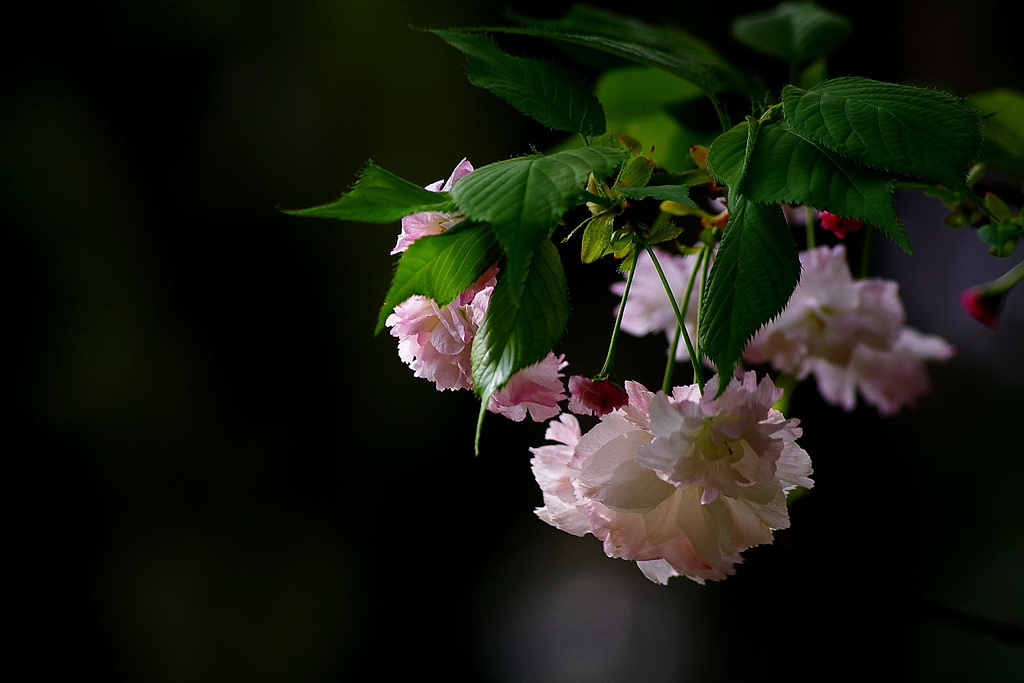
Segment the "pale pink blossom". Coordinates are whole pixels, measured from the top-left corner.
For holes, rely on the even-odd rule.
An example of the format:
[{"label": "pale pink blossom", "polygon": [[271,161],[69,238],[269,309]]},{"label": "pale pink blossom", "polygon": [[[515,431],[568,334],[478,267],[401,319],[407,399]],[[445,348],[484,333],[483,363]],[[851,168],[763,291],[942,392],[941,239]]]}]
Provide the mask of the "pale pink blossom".
[{"label": "pale pink blossom", "polygon": [[567,415],[550,424],[546,438],[557,443],[533,449],[533,471],[542,490],[545,505],[536,511],[541,519],[575,536],[591,533],[603,541],[606,555],[636,561],[643,574],[659,584],[674,576],[686,576],[698,582],[722,579],[733,573],[744,549],[773,541],[772,531],[789,527],[786,493],[794,487],[812,487],[810,458],[795,442],[801,433],[796,420],[788,419],[771,407],[782,394],[767,377],[758,382],[752,371],[733,381],[716,400],[717,378],[711,379],[702,395],[696,385],[675,388],[670,396],[652,393],[636,382],[627,382],[628,404],[604,416],[594,428],[582,436],[575,418]]},{"label": "pale pink blossom", "polygon": [[[801,278],[784,311],[755,334],[744,352],[744,361],[750,365],[768,364],[777,371],[791,374],[801,380],[813,375],[821,395],[829,403],[852,411],[858,396],[884,414],[892,414],[929,389],[924,361],[949,359],[953,349],[938,337],[926,337],[906,326],[904,308],[895,282],[877,278],[854,280],[847,265],[845,247],[838,245],[801,252]],[[878,369],[886,367],[891,374],[889,381]],[[900,387],[889,385],[904,380]]]},{"label": "pale pink blossom", "polygon": [[491,394],[487,409],[492,412],[501,414],[517,422],[524,420],[527,414],[535,421],[545,421],[559,414],[561,410],[558,404],[566,399],[561,371],[567,364],[564,360],[564,356],[549,352],[543,360],[514,374],[505,386]]},{"label": "pale pink blossom", "polygon": [[[660,277],[654,264],[646,253],[641,253],[638,258],[621,325],[622,330],[635,336],[643,336],[662,331],[671,343],[677,324],[675,313]],[[686,255],[674,255],[658,249],[654,249],[656,256],[681,312],[686,288],[698,258],[696,254]],[[687,331],[691,339],[695,339],[698,311],[698,287],[696,283],[684,312]],[[625,281],[612,283],[611,291],[621,297],[625,289]],[[677,359],[686,359],[687,351],[684,344],[679,344],[676,354]]]},{"label": "pale pink blossom", "polygon": [[[472,370],[472,343],[486,315],[496,281],[498,269],[496,265],[484,273],[474,284],[446,306],[440,306],[430,297],[415,295],[398,305],[385,321],[391,335],[397,338],[399,357],[413,369],[415,376],[433,381],[438,390],[473,389]],[[492,393],[486,409],[520,422],[528,415],[535,421],[549,420],[560,412],[559,402],[567,399],[561,373],[566,364],[563,357],[550,353],[541,361],[515,373],[504,387]]]},{"label": "pale pink blossom", "polygon": [[497,268],[492,268],[451,303],[442,307],[428,297],[416,295],[396,306],[385,322],[392,336],[398,338],[399,357],[414,370],[414,375],[434,382],[438,390],[472,389],[471,350],[472,341],[485,316],[496,280]]},{"label": "pale pink blossom", "polygon": [[[392,255],[405,251],[416,240],[424,236],[441,234],[465,219],[461,212],[442,212],[428,211],[412,214],[403,218],[401,222],[401,231],[395,247],[391,252]],[[447,181],[440,180],[425,187],[425,189],[434,192],[448,192],[458,180],[474,170],[468,159],[464,158],[455,168]]]}]

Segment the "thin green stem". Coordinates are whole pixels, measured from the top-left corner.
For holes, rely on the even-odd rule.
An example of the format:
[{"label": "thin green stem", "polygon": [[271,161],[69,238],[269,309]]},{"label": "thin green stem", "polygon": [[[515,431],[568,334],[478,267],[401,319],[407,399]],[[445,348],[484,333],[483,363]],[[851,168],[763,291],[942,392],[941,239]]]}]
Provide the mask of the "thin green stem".
[{"label": "thin green stem", "polygon": [[597,377],[608,377],[613,371],[614,361],[618,340],[624,313],[636,269],[635,265],[628,272],[618,311],[616,317],[605,361]]},{"label": "thin green stem", "polygon": [[723,132],[728,131],[730,127],[729,122],[721,105],[717,98],[712,91],[706,94],[710,100],[718,118]]},{"label": "thin green stem", "polygon": [[670,394],[673,384],[673,378],[676,361],[676,355],[680,338],[680,327],[677,325],[674,332],[672,341],[670,345],[669,352],[663,377],[662,390],[665,394]]},{"label": "thin green stem", "polygon": [[806,245],[806,249],[809,250],[816,248],[815,225],[815,214],[814,209],[808,206],[805,206],[805,223]]},{"label": "thin green stem", "polygon": [[643,246],[651,259],[658,273],[676,317],[677,324],[681,331],[693,369],[695,381],[702,392],[704,383],[702,369],[691,340],[685,326],[685,319],[672,292],[671,287],[653,250],[645,241]]}]

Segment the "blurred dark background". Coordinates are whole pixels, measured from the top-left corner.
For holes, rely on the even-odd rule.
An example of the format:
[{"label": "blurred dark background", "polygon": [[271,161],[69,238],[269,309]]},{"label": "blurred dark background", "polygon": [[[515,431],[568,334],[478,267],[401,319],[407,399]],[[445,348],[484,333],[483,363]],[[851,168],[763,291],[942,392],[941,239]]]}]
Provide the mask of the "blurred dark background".
[{"label": "blurred dark background", "polygon": [[[287,217],[278,211],[334,200],[369,159],[420,185],[445,177],[464,155],[480,166],[559,141],[466,80],[461,55],[416,27],[466,26],[501,22],[501,6],[473,2],[188,0],[138,3],[99,0],[68,6],[27,5],[6,39],[0,154],[11,336],[9,473],[16,650],[38,681],[85,674],[107,681],[318,681],[408,679],[429,674],[480,681],[721,681],[828,680],[835,675],[921,681],[1021,680],[1024,650],[937,614],[928,600],[998,618],[1024,619],[1024,461],[1019,418],[1024,378],[1024,294],[1009,297],[1002,327],[994,333],[961,314],[958,292],[1005,270],[969,232],[947,230],[934,203],[909,196],[903,206],[916,257],[879,243],[877,272],[900,279],[911,323],[957,344],[957,358],[932,372],[936,392],[897,420],[824,408],[802,387],[793,405],[815,464],[816,490],[793,505],[794,526],[772,545],[749,552],[736,577],[704,588],[684,579],[656,587],[628,563],[604,558],[597,540],[567,536],[533,517],[540,498],[529,469],[529,447],[543,442],[543,425],[488,419],[479,459],[471,454],[476,405],[469,394],[437,393],[398,360],[393,338],[371,332],[390,274],[397,226],[365,226]],[[854,36],[832,60],[832,73],[936,85],[963,94],[1021,81],[1018,36],[1002,2],[858,2]],[[764,64],[727,38],[730,17],[770,3],[655,2],[626,9],[615,3],[594,3],[654,21],[669,19],[713,41],[742,65]],[[593,284],[577,290],[566,347],[572,373],[592,373],[600,364],[613,298]],[[627,340],[620,371],[655,386],[661,370],[660,340]],[[568,2],[512,2],[524,13],[558,17]]]}]

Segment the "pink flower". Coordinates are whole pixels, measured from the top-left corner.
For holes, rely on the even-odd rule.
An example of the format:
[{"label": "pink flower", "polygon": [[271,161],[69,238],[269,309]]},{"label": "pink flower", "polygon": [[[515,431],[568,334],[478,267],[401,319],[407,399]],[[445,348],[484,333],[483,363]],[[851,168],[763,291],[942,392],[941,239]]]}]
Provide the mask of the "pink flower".
[{"label": "pink flower", "polygon": [[[391,335],[398,338],[399,357],[414,370],[414,375],[433,381],[438,390],[473,389],[471,357],[473,341],[489,307],[490,298],[496,283],[498,269],[495,265],[450,304],[442,307],[428,297],[415,295],[398,305],[385,321]],[[549,420],[560,412],[558,403],[566,399],[561,371],[566,365],[563,357],[549,353],[545,359],[514,374],[506,386],[491,395],[486,409],[520,422],[528,415],[535,421]]]},{"label": "pink flower", "polygon": [[397,306],[385,322],[392,336],[398,338],[399,357],[412,368],[415,376],[434,381],[438,390],[473,389],[470,358],[472,341],[486,313],[496,279],[497,268],[492,268],[454,301],[442,308],[432,299],[417,294]]},{"label": "pink flower", "polygon": [[[892,414],[929,389],[924,361],[949,359],[953,348],[939,338],[926,336],[904,325],[905,314],[896,282],[873,278],[853,280],[846,262],[845,247],[838,245],[832,248],[822,247],[801,253],[802,276],[784,311],[760,330],[749,343],[744,353],[744,360],[749,364],[769,363],[774,370],[793,374],[801,380],[813,374],[820,393],[827,402],[851,410],[856,406],[857,394],[884,414]],[[877,372],[882,367],[888,368],[888,376]]]},{"label": "pink flower", "polygon": [[541,519],[575,536],[590,533],[603,541],[606,555],[635,561],[646,576],[659,584],[681,574],[699,582],[726,578],[742,560],[740,553],[753,546],[771,542],[773,530],[789,527],[786,493],[795,486],[812,487],[810,457],[795,443],[801,432],[797,423],[771,408],[781,394],[768,377],[759,382],[751,371],[732,381],[716,400],[717,378],[711,379],[702,395],[696,385],[675,388],[670,396],[654,394],[635,382],[626,382],[629,403],[604,416],[592,430],[582,435],[575,417],[565,415],[550,423],[546,438],[557,443],[533,449],[533,472],[543,492],[545,505],[535,511]]},{"label": "pink flower", "polygon": [[856,219],[839,216],[826,211],[821,211],[819,214],[821,227],[833,233],[840,239],[844,239],[849,232],[857,231],[863,228],[863,222]]},{"label": "pink flower", "polygon": [[[417,239],[424,236],[440,234],[462,221],[465,217],[459,212],[450,213],[429,211],[412,214],[403,218],[401,224],[401,231],[395,247],[391,252],[392,255],[403,252]],[[425,187],[428,191],[437,192],[446,192],[450,191],[455,182],[475,169],[465,157],[455,168],[447,181],[440,180]]]},{"label": "pink flower", "polygon": [[556,356],[550,352],[545,359],[514,374],[506,385],[492,394],[489,400],[487,409],[492,412],[501,414],[517,422],[524,420],[528,412],[533,420],[538,422],[550,419],[561,412],[558,403],[566,399],[560,371],[567,365],[562,355]]},{"label": "pink flower", "polygon": [[580,415],[603,415],[626,404],[628,400],[625,390],[608,379],[595,380],[577,375],[569,377],[568,387],[570,395],[569,410]]},{"label": "pink flower", "polygon": [[973,286],[963,291],[960,297],[960,304],[970,317],[978,321],[992,329],[996,329],[1004,292],[993,293],[988,292],[979,286]]}]

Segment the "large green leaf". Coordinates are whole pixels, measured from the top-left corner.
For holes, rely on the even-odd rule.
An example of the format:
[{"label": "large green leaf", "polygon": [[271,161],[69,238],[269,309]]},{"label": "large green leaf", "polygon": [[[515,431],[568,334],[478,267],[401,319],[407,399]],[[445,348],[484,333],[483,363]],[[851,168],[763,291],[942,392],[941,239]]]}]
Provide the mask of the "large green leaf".
[{"label": "large green leaf", "polygon": [[563,214],[577,203],[591,171],[600,177],[612,174],[625,158],[625,152],[601,147],[586,147],[566,150],[550,155],[521,157],[494,163],[480,168],[462,178],[453,188],[452,195],[457,205],[470,218],[491,224],[510,260],[515,263],[529,260],[540,243],[545,240]]},{"label": "large green leaf", "polygon": [[1024,181],[1024,95],[1021,91],[1002,88],[974,94],[969,99],[969,103],[983,113],[984,141],[981,155],[981,159],[992,166],[1008,171],[1020,181]]},{"label": "large green leaf", "polygon": [[848,160],[802,137],[786,125],[766,125],[760,127],[741,182],[738,188],[741,193],[758,202],[802,204],[877,225],[907,252],[911,252],[910,243],[893,207],[894,179]]},{"label": "large green leaf", "polygon": [[730,377],[747,343],[757,330],[783,310],[799,279],[800,268],[797,248],[779,206],[757,203],[738,193],[729,192],[730,216],[710,273],[706,290],[702,297],[698,335],[700,349],[715,365],[720,377]]},{"label": "large green leaf", "polygon": [[528,262],[514,271],[504,270],[500,273],[488,307],[487,314],[474,339],[472,349],[473,380],[475,390],[485,405],[491,394],[505,385],[516,372],[543,359],[558,341],[564,332],[568,317],[567,285],[557,250],[549,240],[544,240],[537,247]]},{"label": "large green leaf", "polygon": [[286,211],[289,215],[333,218],[342,220],[377,223],[389,223],[414,213],[425,211],[451,211],[453,207],[450,194],[442,192],[431,192],[409,182],[371,163],[362,172],[351,190],[335,201],[324,205],[305,209]]},{"label": "large green leaf", "polygon": [[434,30],[433,32],[455,48],[467,55],[467,70],[470,82],[495,94],[526,115],[554,129],[590,136],[603,134],[605,130],[605,116],[601,105],[591,89],[566,67],[550,62],[512,56],[502,51],[490,37],[480,35]]},{"label": "large green leaf", "polygon": [[732,34],[741,43],[761,53],[780,58],[795,67],[829,54],[852,33],[852,23],[844,17],[810,2],[783,2],[772,9],[742,16],[733,21]]},{"label": "large green leaf", "polygon": [[376,333],[382,329],[388,315],[396,305],[417,294],[434,299],[439,306],[447,305],[470,286],[489,268],[497,262],[501,254],[497,239],[488,225],[464,222],[442,234],[422,237],[413,242],[400,258],[392,283],[378,317]]},{"label": "large green leaf", "polygon": [[981,141],[979,115],[964,102],[937,91],[883,82],[857,77],[845,77],[823,82],[809,91],[787,85],[783,90],[784,119],[801,135],[843,155],[851,157],[868,166],[888,172],[904,174],[959,189],[964,186],[968,166],[977,154]]},{"label": "large green leaf", "polygon": [[760,96],[760,89],[754,85],[749,77],[723,60],[710,46],[686,31],[673,26],[649,24],[603,10],[577,6],[561,20],[539,20],[519,17],[525,27],[489,27],[481,30],[534,36],[591,48],[624,59],[666,71],[698,86],[706,93],[731,91],[752,96]]}]

